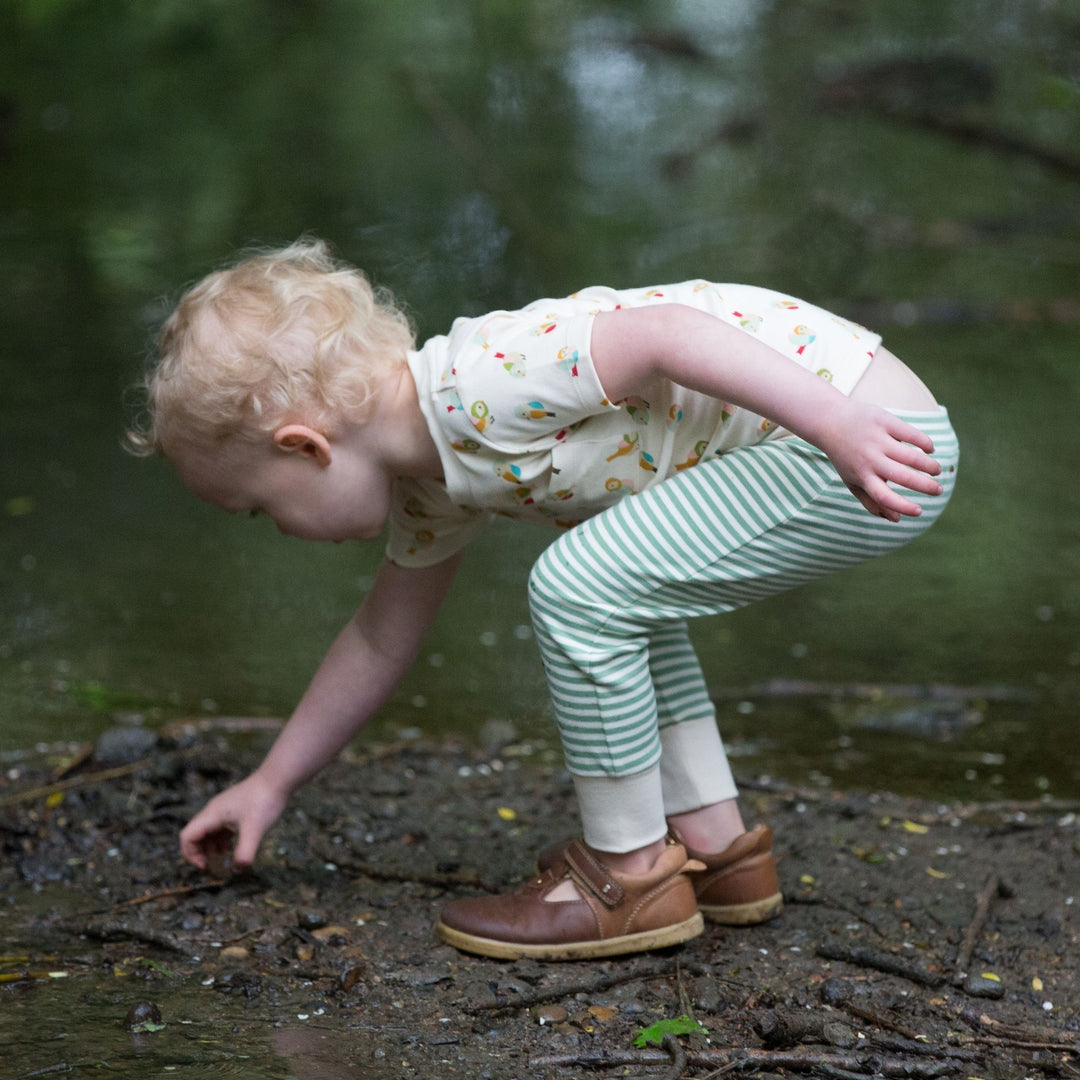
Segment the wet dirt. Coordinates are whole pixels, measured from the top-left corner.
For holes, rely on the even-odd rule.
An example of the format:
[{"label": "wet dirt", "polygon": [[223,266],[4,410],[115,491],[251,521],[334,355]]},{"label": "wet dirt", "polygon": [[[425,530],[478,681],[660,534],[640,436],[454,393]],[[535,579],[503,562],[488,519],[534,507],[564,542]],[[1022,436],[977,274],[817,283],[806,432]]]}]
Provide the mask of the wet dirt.
[{"label": "wet dirt", "polygon": [[[5,761],[0,795],[0,1074],[15,1077],[90,1074],[325,1078],[352,1077],[528,1078],[753,1075],[1026,1077],[1080,1075],[1080,805],[1066,802],[937,804],[888,794],[812,791],[742,776],[744,817],[773,825],[786,906],[779,919],[747,930],[713,926],[684,946],[636,957],[585,963],[503,962],[467,956],[435,941],[431,927],[447,899],[520,883],[541,846],[575,831],[572,787],[561,767],[513,740],[483,748],[417,739],[351,750],[296,796],[248,874],[211,879],[180,862],[178,829],[206,799],[256,765],[273,731],[237,734],[227,724],[175,725],[169,738],[128,746],[122,737],[96,749],[42,748]],[[697,1021],[697,1031],[635,1046],[640,1031],[683,1015]]]}]

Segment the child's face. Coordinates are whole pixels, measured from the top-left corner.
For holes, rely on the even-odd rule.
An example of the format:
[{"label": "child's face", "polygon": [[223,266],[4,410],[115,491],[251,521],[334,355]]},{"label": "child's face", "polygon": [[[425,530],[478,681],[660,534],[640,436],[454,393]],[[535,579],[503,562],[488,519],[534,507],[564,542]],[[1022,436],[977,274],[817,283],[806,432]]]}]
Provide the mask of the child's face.
[{"label": "child's face", "polygon": [[344,442],[325,448],[298,441],[284,446],[267,434],[265,442],[253,443],[233,439],[214,450],[184,444],[168,448],[168,456],[185,486],[204,501],[231,512],[265,513],[283,534],[303,539],[336,541],[373,539],[381,533],[389,511],[392,478],[364,448]]}]

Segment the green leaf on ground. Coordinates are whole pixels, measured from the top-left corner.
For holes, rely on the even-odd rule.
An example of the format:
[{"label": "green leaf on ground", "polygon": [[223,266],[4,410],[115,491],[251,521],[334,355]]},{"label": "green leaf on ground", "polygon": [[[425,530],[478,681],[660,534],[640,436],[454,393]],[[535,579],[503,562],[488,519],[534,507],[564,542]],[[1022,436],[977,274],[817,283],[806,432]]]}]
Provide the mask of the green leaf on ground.
[{"label": "green leaf on ground", "polygon": [[634,1043],[635,1047],[644,1048],[650,1043],[660,1046],[665,1036],[669,1034],[673,1035],[696,1034],[707,1035],[707,1030],[697,1021],[685,1015],[672,1019],[661,1020],[647,1028],[641,1029],[635,1034]]}]

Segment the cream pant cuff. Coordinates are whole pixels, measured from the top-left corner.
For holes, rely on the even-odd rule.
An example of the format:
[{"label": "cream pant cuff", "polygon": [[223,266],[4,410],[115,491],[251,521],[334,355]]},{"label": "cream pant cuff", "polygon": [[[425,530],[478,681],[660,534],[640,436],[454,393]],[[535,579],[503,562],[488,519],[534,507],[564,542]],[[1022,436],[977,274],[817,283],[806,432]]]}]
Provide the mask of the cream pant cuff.
[{"label": "cream pant cuff", "polygon": [[738,792],[715,720],[707,717],[670,725],[659,730],[662,752],[660,768],[664,811],[666,815],[678,814],[737,797]]},{"label": "cream pant cuff", "polygon": [[662,756],[659,764],[641,773],[619,776],[573,776],[586,843],[597,850],[620,853],[642,848],[667,834],[666,816],[685,812],[737,797],[737,790],[715,721],[709,717],[668,726],[660,731]]},{"label": "cream pant cuff", "polygon": [[659,765],[640,773],[613,777],[573,775],[585,841],[588,845],[600,851],[620,853],[636,850],[664,837],[667,832]]}]

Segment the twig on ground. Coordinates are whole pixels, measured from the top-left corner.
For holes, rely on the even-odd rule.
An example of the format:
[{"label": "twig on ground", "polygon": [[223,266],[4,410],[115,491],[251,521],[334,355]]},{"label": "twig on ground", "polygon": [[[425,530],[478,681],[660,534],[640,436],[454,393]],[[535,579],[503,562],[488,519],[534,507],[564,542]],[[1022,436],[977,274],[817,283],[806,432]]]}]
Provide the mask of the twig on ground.
[{"label": "twig on ground", "polygon": [[[754,1048],[734,1048],[725,1050],[685,1051],[686,1066],[719,1068],[711,1076],[727,1071],[754,1072],[782,1069],[798,1072],[813,1072],[834,1077],[871,1075],[910,1080],[932,1080],[957,1072],[956,1061],[930,1062],[883,1056],[873,1053],[844,1054],[765,1050]],[[596,1069],[658,1065],[667,1063],[671,1058],[664,1051],[640,1050],[608,1054],[600,1053],[553,1055],[531,1058],[528,1065],[533,1068],[591,1068]]]},{"label": "twig on ground", "polygon": [[793,892],[784,895],[785,903],[813,905],[834,908],[847,913],[867,926],[879,937],[884,939],[887,935],[867,913],[844,901],[823,891],[818,891],[811,895],[800,894]]},{"label": "twig on ground", "polygon": [[53,923],[114,913],[123,909],[140,905],[164,898],[169,898],[222,887],[228,883],[227,879],[212,879],[207,881],[150,892],[134,898],[118,902],[108,907],[98,909],[82,910],[50,917],[46,922]]},{"label": "twig on ground", "polygon": [[229,946],[252,936],[266,932],[268,926],[257,926],[243,933],[230,938],[190,938],[186,940],[193,944]]},{"label": "twig on ground", "polygon": [[693,1018],[693,1008],[683,980],[682,971],[678,960],[676,960],[675,972],[677,992],[679,1004],[679,1015],[685,1016]]},{"label": "twig on ground", "polygon": [[114,941],[129,940],[151,945],[184,955],[189,955],[191,951],[191,944],[178,939],[170,934],[141,927],[134,927],[118,922],[90,923],[81,928],[79,932],[92,939],[103,941]]},{"label": "twig on ground", "polygon": [[973,918],[965,933],[954,964],[954,981],[962,983],[967,974],[975,944],[986,923],[993,898],[1001,893],[1002,885],[1000,876],[995,872],[989,875],[983,887],[977,895],[975,911]]},{"label": "twig on ground", "polygon": [[602,975],[592,979],[579,982],[562,984],[546,989],[539,989],[530,993],[518,994],[513,999],[497,995],[494,1001],[465,1006],[463,1012],[474,1014],[505,1009],[515,1009],[553,1002],[581,993],[586,994],[600,993],[612,987],[641,979],[661,977],[671,973],[668,965],[649,964],[640,966],[621,968],[614,973]]},{"label": "twig on ground", "polygon": [[64,1062],[38,1068],[21,1074],[13,1080],[25,1080],[58,1073],[69,1073],[81,1068],[94,1069],[100,1068],[103,1063],[99,1060],[94,1062],[80,1062],[68,1063]]},{"label": "twig on ground", "polygon": [[53,782],[59,782],[68,778],[77,770],[87,763],[93,760],[95,749],[94,743],[87,742],[81,745],[74,756],[53,771]]},{"label": "twig on ground", "polygon": [[426,885],[442,889],[473,888],[491,893],[503,891],[506,887],[466,874],[431,872],[417,872],[391,868],[363,859],[348,857],[343,859],[341,851],[332,853],[316,848],[317,853],[326,860],[347,871],[356,873],[375,880]]},{"label": "twig on ground", "polygon": [[44,980],[67,977],[67,972],[44,971],[34,970],[22,970],[14,973],[0,973],[0,984],[37,980]]},{"label": "twig on ground", "polygon": [[856,1034],[846,1023],[829,1015],[813,1011],[789,1011],[781,1012],[768,1010],[755,1020],[753,1027],[767,1048],[778,1049],[808,1043],[822,1043],[846,1049],[854,1047],[858,1042]]},{"label": "twig on ground", "polygon": [[58,782],[9,795],[0,799],[0,808],[48,797],[74,788],[103,782],[131,774],[154,764],[155,758],[145,758],[130,764],[90,773],[82,774]]},{"label": "twig on ground", "polygon": [[834,941],[824,943],[817,948],[817,955],[827,959],[841,961],[903,977],[918,984],[933,988],[939,987],[945,983],[946,979],[944,975],[938,972],[933,972],[915,963],[909,962],[890,953],[884,953],[861,946],[851,946]]},{"label": "twig on ground", "polygon": [[[514,1009],[555,1002],[577,994],[591,994],[600,993],[615,986],[646,979],[669,978],[676,974],[670,963],[661,958],[658,962],[644,962],[636,966],[620,966],[615,972],[601,975],[593,979],[559,985],[525,994],[520,994],[512,999],[497,995],[496,1000],[467,1006],[462,1009],[465,1013],[473,1014],[510,1008]],[[695,976],[705,976],[719,982],[745,989],[745,984],[716,973],[710,965],[696,964],[684,964],[680,970]],[[689,998],[685,1002],[689,1016]]]},{"label": "twig on ground", "polygon": [[977,1032],[988,1032],[989,1034],[975,1036],[979,1041],[1025,1049],[1037,1049],[1080,1053],[1080,1037],[1069,1031],[1045,1026],[1027,1028],[1003,1023],[990,1017],[976,1008],[965,1006],[954,1013],[956,1017]]},{"label": "twig on ground", "polygon": [[671,1058],[671,1068],[662,1075],[661,1080],[680,1080],[687,1067],[687,1057],[686,1052],[676,1036],[669,1034],[664,1037],[661,1045],[662,1049],[668,1052]]},{"label": "twig on ground", "polygon": [[849,1001],[840,1002],[840,1007],[854,1016],[878,1027],[893,1031],[913,1041],[919,1038],[924,1034],[904,1026],[880,1014]]}]

